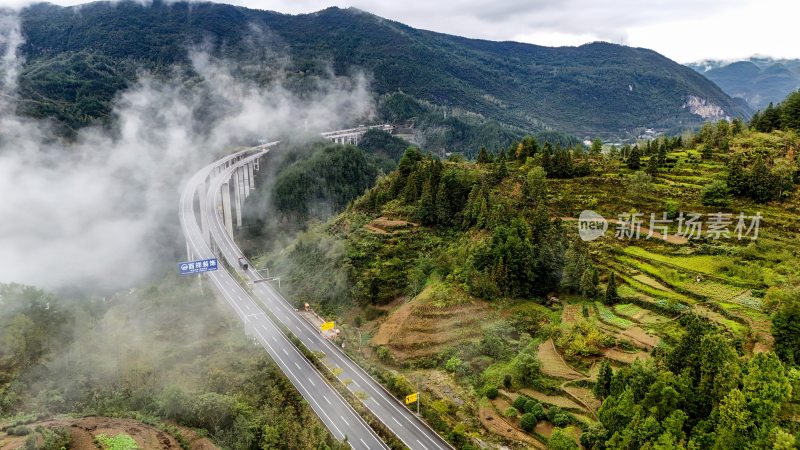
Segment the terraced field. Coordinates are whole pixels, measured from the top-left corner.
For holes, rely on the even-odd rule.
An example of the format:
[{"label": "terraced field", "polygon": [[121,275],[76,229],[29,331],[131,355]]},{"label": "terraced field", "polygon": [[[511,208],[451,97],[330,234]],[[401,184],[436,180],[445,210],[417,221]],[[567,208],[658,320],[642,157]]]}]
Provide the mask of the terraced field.
[{"label": "terraced field", "polygon": [[569,380],[574,380],[586,377],[575,370],[567,364],[557,351],[552,340],[548,339],[540,345],[537,352],[537,356],[541,366],[541,372],[545,375],[551,377]]},{"label": "terraced field", "polygon": [[663,323],[670,320],[669,318],[655,313],[651,311],[630,303],[618,304],[614,306],[615,313],[621,316],[645,325],[655,325]]},{"label": "terraced field", "polygon": [[634,323],[624,318],[617,316],[610,308],[599,302],[595,302],[594,305],[597,311],[598,316],[601,321],[619,328],[625,330],[634,326]]}]

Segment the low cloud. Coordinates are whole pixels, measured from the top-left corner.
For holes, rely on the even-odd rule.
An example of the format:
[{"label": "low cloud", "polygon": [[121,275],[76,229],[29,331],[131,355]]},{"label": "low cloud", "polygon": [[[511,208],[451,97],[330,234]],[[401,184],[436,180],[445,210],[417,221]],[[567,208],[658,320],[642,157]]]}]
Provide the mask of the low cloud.
[{"label": "low cloud", "polygon": [[233,77],[226,62],[217,60],[203,52],[192,52],[191,58],[196,75],[189,84],[181,76],[166,80],[145,74],[129,89],[119,95],[113,111],[116,125],[112,131],[96,127],[81,130],[74,142],[64,143],[52,134],[48,122],[16,115],[16,74],[21,63],[15,53],[21,41],[17,16],[8,12],[0,16],[0,52],[2,56],[0,102],[0,282],[19,282],[52,289],[107,290],[131,286],[172,263],[183,241],[177,226],[177,206],[182,182],[194,170],[234,146],[309,130],[324,130],[350,124],[371,114],[373,103],[365,76],[320,78],[313,92],[299,97],[277,83],[263,87]]}]

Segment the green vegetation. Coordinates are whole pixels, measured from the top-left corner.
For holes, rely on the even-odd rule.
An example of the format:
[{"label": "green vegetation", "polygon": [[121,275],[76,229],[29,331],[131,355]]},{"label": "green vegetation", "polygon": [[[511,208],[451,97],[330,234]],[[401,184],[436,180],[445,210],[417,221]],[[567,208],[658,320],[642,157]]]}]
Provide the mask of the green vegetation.
[{"label": "green vegetation", "polygon": [[[142,417],[153,417],[201,430],[224,448],[281,447],[315,450],[322,441],[335,450],[339,444],[327,433],[310,408],[264,352],[254,351],[253,345],[224,305],[218,303],[208,289],[202,295],[195,280],[167,279],[144,288],[103,298],[63,299],[33,288],[17,285],[0,285],[3,307],[0,314],[0,418],[30,414],[43,418],[58,414]],[[53,443],[40,448],[58,450],[69,441],[69,435],[52,428],[29,434],[40,442]],[[129,436],[120,435],[97,440],[106,448],[130,448]]]},{"label": "green vegetation", "polygon": [[[689,317],[682,319],[687,334],[659,361],[663,364],[635,363],[616,372],[613,377],[609,394],[599,411],[600,420],[605,430],[595,430],[582,436],[581,440],[587,448],[640,448],[669,442],[675,448],[742,448],[772,446],[777,434],[785,432],[782,426],[792,425],[780,418],[779,410],[791,400],[792,389],[787,370],[773,353],[758,353],[746,363],[741,363],[733,346],[714,329],[698,319]],[[593,433],[609,437],[605,443],[595,441]]]},{"label": "green vegetation", "polygon": [[[766,203],[743,194],[712,195],[717,187],[728,189],[730,159],[759,152],[783,159],[791,155],[797,139],[787,132],[760,133],[736,123],[709,125],[694,135],[661,138],[603,152],[543,144],[534,137],[523,137],[499,153],[478,149],[476,163],[456,159],[443,161],[414,147],[405,150],[396,167],[339,215],[306,231],[283,253],[264,256],[269,265],[289,278],[286,291],[296,302],[309,301],[350,328],[347,348],[354,348],[355,329],[369,336],[356,342],[373,349],[352,354],[362,362],[394,371],[414,385],[402,392],[423,391],[434,398],[426,419],[456,427],[480,405],[545,444],[574,446],[577,433],[586,448],[708,448],[752,441],[761,446],[793,440],[798,428],[791,417],[798,406],[784,388],[795,372],[797,300],[789,294],[800,285],[797,257],[791,245],[798,230],[793,206],[799,192],[793,187]],[[657,238],[613,239],[614,222],[605,237],[588,243],[577,238],[573,220],[582,209],[592,209],[610,218],[622,212],[642,212],[643,227],[649,226],[649,213],[662,211],[674,221],[665,229],[670,241]],[[728,211],[763,211],[759,238],[678,239],[677,220],[693,210],[706,214]],[[726,418],[739,396],[763,399],[737,406],[739,415],[761,415],[765,428],[730,426]],[[548,439],[536,432],[541,421],[562,429]],[[627,167],[638,151],[649,173]],[[763,392],[755,377],[777,388],[774,398]],[[725,436],[727,429],[736,429],[735,436]],[[307,273],[321,273],[310,282]]]},{"label": "green vegetation", "polygon": [[753,115],[750,124],[755,130],[762,132],[769,132],[782,129],[800,132],[800,91],[795,91],[787,96],[784,101],[775,106],[771,103],[763,110]]},{"label": "green vegetation", "polygon": [[352,146],[324,145],[320,144],[312,149],[309,158],[296,161],[280,169],[273,186],[272,203],[280,216],[276,220],[293,223],[305,223],[310,217],[324,218],[342,209],[352,200],[359,196],[374,183],[377,173],[376,167],[368,161],[362,151]]},{"label": "green vegetation", "polygon": [[104,434],[99,434],[96,438],[104,450],[140,450],[135,440],[130,435],[124,434],[119,434],[110,437]]}]

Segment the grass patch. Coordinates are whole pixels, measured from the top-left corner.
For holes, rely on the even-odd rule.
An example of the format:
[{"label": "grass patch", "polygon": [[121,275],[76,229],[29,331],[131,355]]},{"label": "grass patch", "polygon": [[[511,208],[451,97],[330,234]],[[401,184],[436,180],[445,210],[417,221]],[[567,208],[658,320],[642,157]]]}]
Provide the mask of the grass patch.
[{"label": "grass patch", "polygon": [[111,437],[104,434],[100,434],[94,439],[101,445],[104,450],[140,450],[135,440],[130,435],[124,434],[119,434]]},{"label": "grass patch", "polygon": [[628,329],[635,324],[629,320],[620,317],[615,314],[611,309],[599,302],[595,302],[595,306],[597,310],[598,316],[601,321],[606,323],[617,327],[623,329]]},{"label": "grass patch", "polygon": [[713,276],[736,285],[746,287],[755,287],[761,284],[763,279],[762,268],[755,264],[749,264],[725,255],[700,255],[682,256],[666,255],[648,251],[640,247],[628,246],[623,249],[624,253],[631,256],[661,263],[681,270]]}]

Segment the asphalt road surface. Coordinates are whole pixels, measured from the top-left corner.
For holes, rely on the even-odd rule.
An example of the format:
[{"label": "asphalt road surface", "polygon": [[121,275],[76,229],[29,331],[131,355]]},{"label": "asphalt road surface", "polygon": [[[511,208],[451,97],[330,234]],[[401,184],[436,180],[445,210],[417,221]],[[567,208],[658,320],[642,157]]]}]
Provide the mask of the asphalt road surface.
[{"label": "asphalt road surface", "polygon": [[[354,393],[367,394],[362,403],[409,448],[423,450],[443,450],[452,448],[447,442],[354,362],[338,347],[323,337],[318,330],[297,314],[293,306],[268,282],[259,282],[252,285],[257,301],[270,312],[310,350],[323,352],[326,356],[326,361],[342,369],[341,379],[347,378],[353,381],[346,387]],[[245,164],[246,159],[233,164],[229,170],[214,178],[207,192],[207,204],[213,206],[206,209],[211,236],[221,254],[235,270],[251,282],[262,278],[251,266],[246,272],[238,266],[238,258],[242,256],[242,252],[225,230],[220,208],[220,185],[229,178],[229,174],[238,166]]]},{"label": "asphalt road surface", "polygon": [[[221,267],[216,271],[206,273],[215,287],[244,323],[248,335],[254,339],[263,347],[308,403],[326,427],[337,440],[347,439],[352,449],[389,449],[368,425],[288,339],[284,334],[225,268]],[[181,196],[180,209],[181,225],[187,241],[187,247],[193,259],[214,258],[215,254],[205,240],[198,222],[194,204],[199,191],[199,201],[203,202],[215,192],[219,194],[221,186],[235,167],[223,168],[238,158],[240,164],[261,155],[250,150],[238,153],[224,158],[201,169],[189,180]],[[213,212],[217,215],[217,208],[200,208]],[[216,230],[214,240],[218,239],[220,230]],[[232,267],[237,264],[234,257]],[[268,146],[261,151],[267,152]]]}]

